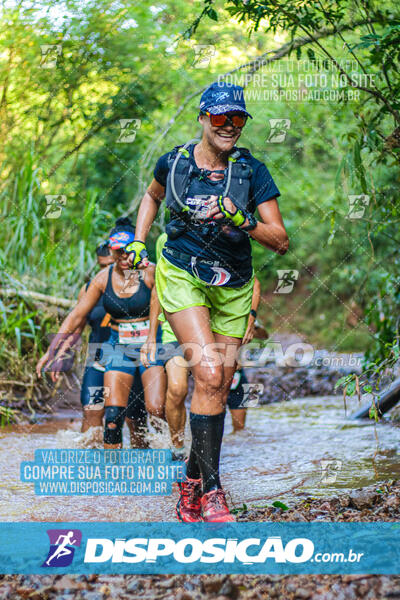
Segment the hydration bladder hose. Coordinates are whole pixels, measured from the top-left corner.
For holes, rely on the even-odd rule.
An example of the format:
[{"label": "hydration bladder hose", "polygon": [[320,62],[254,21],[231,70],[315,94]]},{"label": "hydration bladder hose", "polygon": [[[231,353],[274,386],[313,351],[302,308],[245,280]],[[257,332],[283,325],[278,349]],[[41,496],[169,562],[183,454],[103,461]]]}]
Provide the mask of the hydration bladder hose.
[{"label": "hydration bladder hose", "polygon": [[[174,198],[178,205],[186,212],[196,213],[196,208],[192,209],[185,204],[179,197],[176,191],[174,179],[175,177],[175,171],[179,160],[182,154],[188,155],[187,147],[194,143],[200,142],[200,139],[193,139],[188,142],[182,147],[178,149],[176,157],[174,160],[171,171],[171,190]],[[223,193],[223,197],[228,196],[229,191],[231,182],[232,166],[233,163],[240,154],[237,150],[228,158],[228,167],[227,180],[225,188]]]}]

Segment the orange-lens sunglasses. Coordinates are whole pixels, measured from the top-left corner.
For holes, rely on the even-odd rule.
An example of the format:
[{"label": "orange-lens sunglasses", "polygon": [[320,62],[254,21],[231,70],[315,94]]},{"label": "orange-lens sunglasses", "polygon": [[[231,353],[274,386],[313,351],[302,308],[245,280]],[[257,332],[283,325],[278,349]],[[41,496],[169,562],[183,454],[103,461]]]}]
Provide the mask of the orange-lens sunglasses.
[{"label": "orange-lens sunglasses", "polygon": [[221,127],[227,124],[227,123],[231,125],[236,128],[242,128],[246,123],[247,119],[247,115],[237,115],[229,116],[225,114],[217,114],[219,115],[212,114],[206,111],[202,114],[206,114],[210,119],[211,125],[214,127]]}]

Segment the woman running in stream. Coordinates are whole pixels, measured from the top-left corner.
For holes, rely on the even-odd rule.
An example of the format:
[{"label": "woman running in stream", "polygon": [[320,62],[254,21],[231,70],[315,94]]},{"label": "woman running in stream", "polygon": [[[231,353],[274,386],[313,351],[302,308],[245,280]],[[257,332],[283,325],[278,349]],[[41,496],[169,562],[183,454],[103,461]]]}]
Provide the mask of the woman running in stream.
[{"label": "woman running in stream", "polygon": [[[86,363],[82,380],[80,396],[83,414],[81,431],[86,432],[89,428],[103,426],[105,389],[104,384],[104,374],[105,368],[96,360],[100,354],[101,345],[110,338],[110,329],[108,325],[110,317],[105,311],[103,303],[104,294],[73,334],[80,335],[87,324],[91,329],[89,340],[89,354]],[[140,374],[136,373],[133,385],[130,391],[127,413],[127,423],[129,428],[132,448],[147,447],[146,435],[147,429],[147,415],[144,403],[144,392]],[[101,270],[108,267],[113,261],[107,240],[96,248],[97,263]],[[36,368],[37,376],[41,378],[41,371],[45,366],[47,371],[51,371],[51,379],[56,382],[59,376],[59,370],[52,370],[49,349],[38,362]],[[78,297],[78,302],[82,299],[86,292],[90,282],[81,287]],[[53,361],[59,361],[60,357],[56,356]]]},{"label": "woman running in stream", "polygon": [[[104,386],[108,391],[105,402],[104,448],[122,448],[122,431],[127,411],[130,390],[136,373],[140,373],[143,383],[146,409],[149,414],[160,418],[164,418],[165,375],[161,361],[152,361],[147,369],[140,363],[140,349],[149,334],[149,325],[150,311],[154,309],[154,299],[156,295],[154,280],[155,265],[146,260],[143,272],[133,271],[129,268],[125,246],[134,240],[134,228],[129,219],[122,218],[116,220],[116,225],[110,234],[109,245],[114,263],[101,271],[93,278],[85,294],[63,323],[49,348],[49,355],[54,357],[61,336],[65,341],[65,337],[74,333],[96,305],[102,295],[104,309],[110,316],[110,337],[102,346],[98,362],[105,367],[104,378]],[[160,340],[160,335],[155,338]]]},{"label": "woman running in stream", "polygon": [[[168,238],[157,266],[156,281],[158,296],[165,315],[180,344],[185,344],[185,357],[197,352],[198,358],[191,368],[195,382],[190,415],[192,444],[187,466],[187,479],[180,484],[180,496],[177,507],[178,518],[184,521],[234,521],[226,502],[219,475],[220,450],[223,434],[226,400],[236,367],[236,354],[246,330],[251,304],[254,275],[252,264],[250,238],[278,254],[284,254],[288,248],[288,239],[277,202],[279,191],[265,165],[253,157],[247,149],[235,147],[248,118],[242,87],[215,82],[202,94],[198,119],[203,130],[201,142],[192,141],[160,157],[154,171],[154,178],[142,199],[137,219],[135,241],[125,249],[132,253],[128,261],[136,268],[144,267],[147,255],[145,241],[163,197],[172,217],[166,228]],[[259,219],[253,215],[257,208]]]}]

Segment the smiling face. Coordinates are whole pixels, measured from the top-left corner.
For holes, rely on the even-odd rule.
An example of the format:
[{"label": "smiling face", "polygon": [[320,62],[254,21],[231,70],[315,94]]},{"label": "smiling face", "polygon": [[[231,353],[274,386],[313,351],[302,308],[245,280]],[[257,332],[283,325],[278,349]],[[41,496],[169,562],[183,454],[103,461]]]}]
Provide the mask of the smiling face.
[{"label": "smiling face", "polygon": [[[227,121],[223,126],[217,127],[212,126],[209,116],[203,114],[199,116],[199,121],[203,127],[203,136],[207,141],[208,144],[214,148],[219,153],[227,153],[233,148],[240,136],[243,128],[234,127],[231,122]],[[237,114],[242,114],[235,111],[233,112],[227,112],[226,114],[230,117]]]}]

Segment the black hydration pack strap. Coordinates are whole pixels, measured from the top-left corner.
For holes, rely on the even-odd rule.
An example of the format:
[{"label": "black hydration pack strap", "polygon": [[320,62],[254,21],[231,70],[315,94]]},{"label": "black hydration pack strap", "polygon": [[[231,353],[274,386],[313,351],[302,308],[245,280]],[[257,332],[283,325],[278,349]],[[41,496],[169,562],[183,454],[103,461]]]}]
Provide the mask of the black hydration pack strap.
[{"label": "black hydration pack strap", "polygon": [[[170,182],[172,195],[175,202],[182,212],[186,212],[189,216],[196,215],[196,209],[189,208],[179,195],[176,189],[175,182],[175,173],[178,163],[182,156],[188,161],[190,155],[188,149],[189,146],[200,141],[196,139],[193,139],[177,149],[176,155],[171,168]],[[226,185],[222,195],[224,197],[229,196],[230,186],[231,188],[232,170],[233,164],[244,154],[243,149],[237,149],[228,157],[228,169]],[[191,178],[194,170],[193,165],[189,163],[184,183],[181,187],[182,191],[182,197],[185,198],[187,193]]]}]

